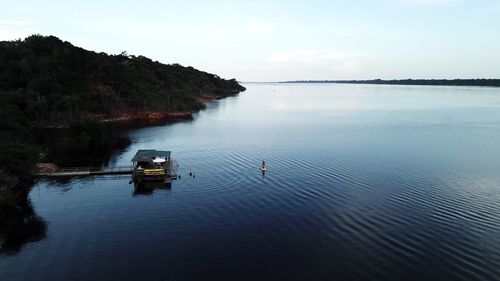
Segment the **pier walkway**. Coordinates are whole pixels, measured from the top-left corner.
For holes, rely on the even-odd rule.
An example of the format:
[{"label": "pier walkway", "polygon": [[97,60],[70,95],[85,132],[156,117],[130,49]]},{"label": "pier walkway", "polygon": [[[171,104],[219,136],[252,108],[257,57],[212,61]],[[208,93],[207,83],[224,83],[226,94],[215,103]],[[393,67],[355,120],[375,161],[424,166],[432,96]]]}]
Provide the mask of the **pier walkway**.
[{"label": "pier walkway", "polygon": [[34,174],[39,177],[62,177],[83,176],[106,175],[125,175],[133,173],[133,166],[118,166],[116,167],[105,168],[99,167],[82,167],[64,168],[58,169],[52,172],[39,173]]}]

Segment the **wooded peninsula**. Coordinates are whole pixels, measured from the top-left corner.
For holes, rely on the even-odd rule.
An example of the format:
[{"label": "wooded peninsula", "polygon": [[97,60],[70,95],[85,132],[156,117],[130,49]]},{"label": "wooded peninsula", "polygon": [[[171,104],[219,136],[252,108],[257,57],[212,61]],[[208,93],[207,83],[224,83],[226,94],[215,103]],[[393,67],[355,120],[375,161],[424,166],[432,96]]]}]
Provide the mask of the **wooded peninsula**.
[{"label": "wooded peninsula", "polygon": [[[49,155],[55,151],[73,153],[89,153],[108,149],[119,144],[121,140],[110,137],[109,123],[116,120],[120,121],[138,119],[164,119],[182,117],[204,108],[206,101],[233,95],[245,90],[235,79],[227,80],[212,74],[176,64],[164,64],[142,56],[129,55],[125,52],[115,55],[90,51],[77,47],[54,36],[33,35],[22,40],[0,42],[0,188],[11,185],[24,176],[29,176],[34,166],[43,155]],[[52,131],[60,129],[67,131],[55,140]]]}]

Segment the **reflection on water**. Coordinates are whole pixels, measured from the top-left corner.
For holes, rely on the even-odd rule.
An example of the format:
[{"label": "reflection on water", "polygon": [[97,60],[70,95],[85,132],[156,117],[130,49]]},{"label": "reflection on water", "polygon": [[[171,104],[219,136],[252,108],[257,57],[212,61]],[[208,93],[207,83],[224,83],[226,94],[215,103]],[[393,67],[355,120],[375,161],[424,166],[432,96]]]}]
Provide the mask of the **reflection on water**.
[{"label": "reflection on water", "polygon": [[[253,84],[238,97],[216,101],[191,122],[133,130],[129,134],[132,144],[109,160],[110,165],[127,166],[138,149],[171,150],[183,177],[170,188],[162,186],[132,186],[128,177],[74,178],[62,183],[39,181],[28,196],[34,207],[17,217],[30,217],[34,210],[49,223],[47,238],[24,247],[17,255],[0,255],[0,279],[12,281],[85,280],[416,280],[498,280],[500,273],[500,89],[442,87],[348,85]],[[270,168],[264,176],[258,168],[264,159]]]},{"label": "reflection on water", "polygon": [[155,190],[167,190],[171,189],[173,183],[169,182],[153,181],[149,182],[147,181],[143,181],[141,182],[135,182],[134,185],[134,190],[133,194],[134,196],[141,195],[152,195]]},{"label": "reflection on water", "polygon": [[27,193],[20,193],[10,190],[0,191],[0,196],[2,200],[0,200],[0,253],[11,255],[19,252],[25,244],[42,240],[46,237],[47,224],[42,218],[38,216],[32,206]]},{"label": "reflection on water", "polygon": [[[30,200],[27,192],[20,192],[21,188],[15,190],[4,190],[0,191],[0,254],[11,255],[19,254],[25,244],[40,241],[46,238],[48,224],[35,211]],[[96,181],[101,182],[115,181],[120,183],[125,187],[124,181],[128,176],[105,176],[101,177],[72,177],[43,180],[58,191],[63,193],[71,191],[72,187],[75,187],[75,182],[92,182]],[[157,190],[169,190],[173,187],[171,182],[145,181],[133,184],[133,196],[151,196]]]}]

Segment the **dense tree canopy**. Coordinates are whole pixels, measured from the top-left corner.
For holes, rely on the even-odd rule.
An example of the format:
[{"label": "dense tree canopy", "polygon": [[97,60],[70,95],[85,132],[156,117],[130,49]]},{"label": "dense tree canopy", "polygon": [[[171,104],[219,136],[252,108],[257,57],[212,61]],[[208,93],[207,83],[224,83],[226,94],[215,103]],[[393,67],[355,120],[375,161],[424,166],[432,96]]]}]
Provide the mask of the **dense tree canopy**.
[{"label": "dense tree canopy", "polygon": [[142,56],[132,56],[125,53],[118,55],[110,55],[88,51],[74,46],[55,37],[34,35],[20,41],[0,42],[0,93],[2,98],[23,112],[29,120],[36,120],[40,122],[52,122],[64,118],[76,119],[84,112],[112,113],[125,107],[164,111],[178,111],[198,109],[203,105],[197,99],[203,95],[225,96],[245,90],[234,80],[224,80],[215,75],[177,64],[165,65]]},{"label": "dense tree canopy", "polygon": [[[0,42],[0,156],[0,173],[19,173],[25,170],[22,161],[32,161],[29,157],[42,145],[34,136],[34,130],[63,122],[67,124],[89,124],[87,118],[93,114],[113,115],[128,110],[148,110],[164,112],[191,111],[202,109],[204,105],[199,97],[210,95],[221,97],[232,95],[245,90],[235,79],[225,80],[215,75],[177,64],[166,65],[142,56],[135,56],[126,54],[112,55],[85,50],[52,36],[33,35],[23,40]],[[95,140],[85,139],[92,146]],[[95,131],[95,123],[89,126]]]}]

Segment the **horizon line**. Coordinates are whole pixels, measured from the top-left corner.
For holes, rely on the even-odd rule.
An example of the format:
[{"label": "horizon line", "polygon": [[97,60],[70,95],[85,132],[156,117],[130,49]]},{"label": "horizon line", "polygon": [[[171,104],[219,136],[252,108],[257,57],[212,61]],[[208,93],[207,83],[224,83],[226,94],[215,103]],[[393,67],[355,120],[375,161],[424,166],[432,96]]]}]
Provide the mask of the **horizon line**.
[{"label": "horizon line", "polygon": [[375,79],[310,79],[286,80],[264,81],[247,81],[237,80],[238,82],[243,83],[276,83],[311,82],[353,82],[384,81],[476,81],[480,80],[487,81],[491,81],[500,80],[500,78],[411,78],[395,79],[397,78],[389,79],[383,79],[377,78]]}]

